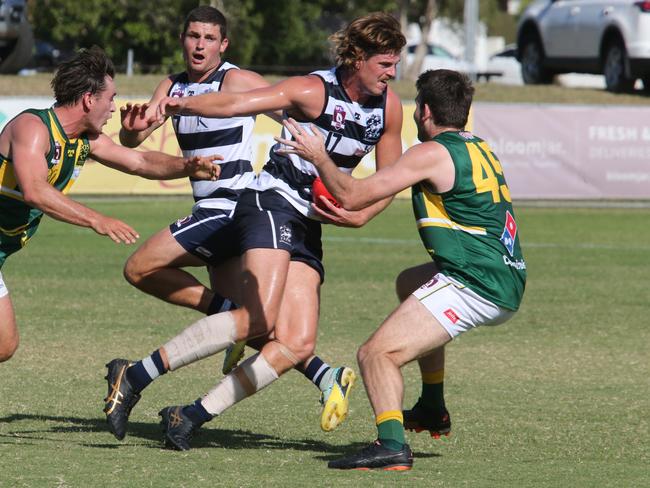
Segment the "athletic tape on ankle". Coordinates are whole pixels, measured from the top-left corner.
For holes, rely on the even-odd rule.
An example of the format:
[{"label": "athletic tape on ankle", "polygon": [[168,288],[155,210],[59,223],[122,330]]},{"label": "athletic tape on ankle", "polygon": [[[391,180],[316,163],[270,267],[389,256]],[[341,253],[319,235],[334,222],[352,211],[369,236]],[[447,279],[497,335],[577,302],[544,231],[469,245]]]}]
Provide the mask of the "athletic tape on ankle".
[{"label": "athletic tape on ankle", "polygon": [[163,346],[167,354],[170,370],[173,371],[183,366],[216,353],[224,349],[235,342],[235,321],[231,312],[225,312],[202,318],[190,326]]},{"label": "athletic tape on ankle", "polygon": [[300,362],[299,358],[287,347],[276,339],[275,338],[272,342],[276,344],[280,353],[284,356],[295,366]]},{"label": "athletic tape on ankle", "polygon": [[229,374],[204,397],[201,402],[205,409],[212,415],[218,415],[231,406],[266,387],[278,378],[278,375],[274,369],[266,360],[262,354],[258,353],[242,362],[235,370]]}]

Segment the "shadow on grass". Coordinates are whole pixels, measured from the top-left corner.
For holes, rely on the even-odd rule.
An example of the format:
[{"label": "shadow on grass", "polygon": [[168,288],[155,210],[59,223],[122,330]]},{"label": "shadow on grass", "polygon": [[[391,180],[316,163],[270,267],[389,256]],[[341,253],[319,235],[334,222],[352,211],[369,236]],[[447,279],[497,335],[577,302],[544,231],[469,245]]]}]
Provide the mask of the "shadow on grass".
[{"label": "shadow on grass", "polygon": [[[156,423],[130,422],[126,440],[122,442],[115,440],[109,432],[104,419],[98,418],[86,418],[29,414],[13,414],[5,417],[0,417],[0,425],[24,421],[55,422],[60,425],[45,425],[43,429],[26,428],[0,433],[0,444],[24,444],[33,445],[41,441],[62,442],[60,437],[49,437],[48,434],[103,433],[113,442],[99,443],[78,442],[76,438],[72,442],[86,447],[106,449],[115,449],[124,446],[135,446],[127,440],[137,438],[156,442],[156,444],[137,444],[137,446],[158,449],[163,448],[161,426]],[[346,445],[338,445],[314,439],[294,439],[253,432],[246,430],[220,429],[210,426],[197,431],[192,440],[192,449],[219,448],[236,450],[240,449],[266,449],[306,451],[325,453],[314,458],[327,461],[356,452],[366,446],[370,442],[356,442]],[[423,458],[440,457],[437,453],[416,453],[415,458]]]}]

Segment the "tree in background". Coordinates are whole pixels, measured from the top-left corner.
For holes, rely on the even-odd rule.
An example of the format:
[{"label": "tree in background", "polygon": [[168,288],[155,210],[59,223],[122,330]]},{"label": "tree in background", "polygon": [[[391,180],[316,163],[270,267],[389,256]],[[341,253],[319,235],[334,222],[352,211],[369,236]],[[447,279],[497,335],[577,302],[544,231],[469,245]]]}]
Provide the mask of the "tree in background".
[{"label": "tree in background", "polygon": [[[76,49],[96,44],[104,48],[118,66],[126,66],[127,50],[133,48],[137,71],[171,72],[183,68],[178,39],[184,18],[188,11],[200,4],[211,4],[224,12],[229,20],[229,37],[233,41],[226,54],[228,61],[266,73],[306,72],[312,69],[329,65],[331,60],[327,37],[354,18],[372,11],[386,11],[421,24],[431,17],[430,4],[434,5],[439,14],[462,20],[463,1],[457,0],[203,0],[70,0],[30,0],[29,5],[30,17],[36,38],[49,41],[61,48]],[[499,0],[481,0],[481,15],[498,10]]]}]

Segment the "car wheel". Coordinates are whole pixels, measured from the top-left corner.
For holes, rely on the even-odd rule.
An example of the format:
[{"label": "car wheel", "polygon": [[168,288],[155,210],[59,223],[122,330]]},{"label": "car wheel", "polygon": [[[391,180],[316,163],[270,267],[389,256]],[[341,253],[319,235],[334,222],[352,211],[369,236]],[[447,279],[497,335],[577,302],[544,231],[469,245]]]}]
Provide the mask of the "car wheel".
[{"label": "car wheel", "polygon": [[527,39],[521,49],[521,67],[522,77],[525,84],[550,84],[553,80],[554,73],[543,66],[544,56],[543,50],[540,42],[536,39]]},{"label": "car wheel", "polygon": [[19,36],[14,43],[4,48],[0,54],[0,74],[15,74],[27,65],[30,61],[33,55],[34,39],[32,30],[30,24],[24,23],[20,28],[20,32]]},{"label": "car wheel", "polygon": [[605,78],[606,90],[613,92],[620,92],[631,91],[634,85],[635,80],[629,77],[627,66],[628,62],[625,48],[621,42],[617,41],[612,43],[607,46],[604,53],[603,72]]}]

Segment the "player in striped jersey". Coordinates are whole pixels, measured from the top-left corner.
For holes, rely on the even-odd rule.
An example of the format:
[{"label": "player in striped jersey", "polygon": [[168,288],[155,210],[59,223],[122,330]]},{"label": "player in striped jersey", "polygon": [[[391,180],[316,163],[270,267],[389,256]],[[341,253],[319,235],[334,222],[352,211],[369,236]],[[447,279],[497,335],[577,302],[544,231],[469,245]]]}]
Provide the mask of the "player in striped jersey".
[{"label": "player in striped jersey", "polygon": [[[216,178],[219,169],[212,164],[213,157],[180,158],[157,152],[140,152],[117,145],[101,131],[115,109],[114,69],[111,61],[99,47],[81,51],[61,65],[52,81],[56,102],[52,108],[26,110],[7,123],[0,136],[0,268],[5,263],[6,258],[26,245],[36,231],[44,214],[61,221],[90,228],[101,235],[108,235],[114,242],[132,244],[139,237],[134,229],[122,221],[103,215],[65,196],[81,171],[86,159],[90,156],[100,163],[121,171],[153,179],[163,179],[190,176]],[[17,350],[19,339],[13,307],[7,288],[0,273],[0,362],[8,360]]]},{"label": "player in striped jersey", "polygon": [[[173,370],[222,350],[234,341],[273,333],[274,337],[254,356],[246,360],[206,395],[190,406],[165,408],[161,412],[168,446],[188,450],[191,433],[204,422],[275,381],[279,376],[313,353],[317,333],[320,285],[324,275],[322,264],[321,221],[360,226],[390,203],[388,198],[361,212],[349,212],[324,202],[325,210],[312,206],[311,186],[318,174],[312,163],[293,157],[280,157],[276,147],[253,188],[244,192],[239,198],[234,217],[243,252],[242,262],[245,275],[242,308],[208,317],[197,322],[159,349],[165,370]],[[308,125],[314,123],[328,138],[328,149],[343,171],[350,172],[363,156],[376,147],[376,163],[379,168],[392,164],[401,154],[402,107],[399,98],[388,86],[388,81],[394,78],[400,52],[405,43],[398,21],[388,14],[374,13],[355,20],[332,37],[336,49],[337,67],[329,71],[289,78],[270,87],[243,93],[214,93],[193,97],[163,99],[158,106],[162,116],[179,114],[224,117],[251,115],[280,109]]]},{"label": "player in striped jersey", "polygon": [[[520,306],[526,279],[526,267],[521,250],[510,194],[500,163],[486,142],[465,130],[474,89],[466,75],[449,70],[436,70],[423,73],[417,81],[415,120],[421,143],[409,149],[395,164],[361,180],[356,180],[340,172],[326,151],[323,135],[305,133],[300,125],[290,120],[284,125],[295,140],[279,139],[287,148],[282,153],[294,154],[313,162],[318,168],[325,185],[345,208],[360,209],[412,186],[414,216],[423,243],[434,263],[402,278],[402,289],[420,280],[425,268],[430,272],[429,280],[407,297],[359,350],[358,358],[366,389],[376,417],[378,439],[360,452],[328,463],[330,468],[408,470],[413,464],[412,453],[405,441],[402,410],[403,384],[400,367],[416,359],[426,365],[442,347],[460,334],[481,325],[497,325],[511,319]],[[426,404],[419,407],[426,414]]]},{"label": "player in striped jersey", "polygon": [[[172,120],[179,145],[185,156],[216,153],[222,155],[220,178],[216,180],[191,180],[195,202],[191,215],[173,223],[150,238],[130,257],[125,266],[125,277],[136,287],[163,300],[211,315],[234,308],[233,301],[238,304],[238,283],[242,280],[239,268],[239,242],[230,223],[237,199],[244,189],[252,184],[255,176],[252,165],[252,137],[255,115],[249,115],[224,118],[175,115]],[[149,103],[142,105],[127,104],[122,113],[121,143],[131,147],[137,146],[163,124],[164,120],[151,121],[146,116],[147,107],[156,105],[163,96],[182,97],[214,92],[234,93],[270,86],[258,73],[240,69],[221,59],[228,45],[226,19],[220,11],[210,6],[201,6],[190,11],[186,18],[181,35],[186,71],[166,78],[159,84]],[[132,400],[158,376],[159,355],[155,352],[137,363],[118,358],[108,363],[108,393],[105,409],[109,429],[120,440],[125,437],[130,410],[135,404]],[[343,420],[347,411],[349,388],[341,392],[337,386],[344,380],[348,388],[354,379],[353,370],[344,367],[332,368],[319,357],[310,357],[296,367],[321,390],[324,407],[320,426],[325,430],[332,430]],[[183,267],[207,265],[210,272],[211,288],[207,288]],[[233,353],[226,355],[225,374],[233,368]],[[265,342],[252,340],[251,346],[261,348]],[[291,261],[290,268],[304,266],[300,261]],[[126,397],[126,403],[118,403],[120,397]],[[279,122],[282,116],[270,113]]]}]

